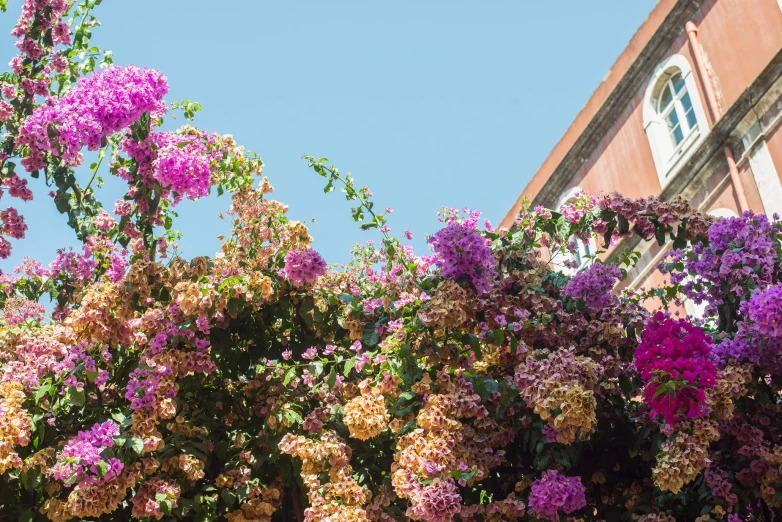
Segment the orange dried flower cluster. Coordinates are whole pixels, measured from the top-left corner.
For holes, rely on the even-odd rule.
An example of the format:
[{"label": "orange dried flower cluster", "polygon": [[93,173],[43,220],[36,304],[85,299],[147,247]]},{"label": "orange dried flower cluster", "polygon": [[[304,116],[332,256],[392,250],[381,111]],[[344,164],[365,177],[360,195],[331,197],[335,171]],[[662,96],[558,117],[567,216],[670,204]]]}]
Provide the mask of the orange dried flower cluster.
[{"label": "orange dried flower cluster", "polygon": [[595,413],[597,405],[594,389],[603,373],[602,367],[591,359],[577,355],[572,350],[561,350],[556,352],[538,351],[533,352],[516,368],[515,379],[521,396],[532,410],[554,430],[556,441],[563,444],[571,444],[577,440],[585,440],[593,430],[597,422]]},{"label": "orange dried flower cluster", "polygon": [[19,468],[22,464],[22,460],[14,450],[14,446],[26,446],[30,441],[30,432],[32,428],[32,422],[30,416],[22,407],[26,397],[23,391],[23,386],[19,383],[10,381],[0,382],[0,475],[10,469]]},{"label": "orange dried flower cluster", "polygon": [[[359,486],[353,477],[353,469],[350,464],[351,450],[334,432],[323,432],[318,440],[308,439],[304,437],[286,434],[279,443],[279,448],[282,452],[302,460],[301,478],[308,490],[309,506],[305,511],[305,522],[370,522],[365,507],[371,499],[371,493],[367,488]],[[324,472],[328,473],[328,482],[321,482],[319,475]]]},{"label": "orange dried flower cluster", "polygon": [[361,440],[367,440],[376,436],[383,432],[388,426],[390,418],[386,404],[386,398],[376,390],[369,390],[368,393],[360,395],[350,400],[344,407],[343,423],[348,427],[351,437]]}]

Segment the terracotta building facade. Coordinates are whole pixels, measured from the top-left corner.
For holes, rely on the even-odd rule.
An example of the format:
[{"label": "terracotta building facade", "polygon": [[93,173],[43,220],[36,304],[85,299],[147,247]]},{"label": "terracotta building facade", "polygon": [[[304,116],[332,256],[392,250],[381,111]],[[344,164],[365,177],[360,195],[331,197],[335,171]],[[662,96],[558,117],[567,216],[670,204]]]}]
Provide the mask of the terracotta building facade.
[{"label": "terracotta building facade", "polygon": [[[534,204],[556,209],[581,189],[593,194],[613,190],[629,197],[656,196],[665,200],[680,194],[701,211],[723,216],[736,215],[747,209],[766,214],[782,213],[782,13],[782,0],[660,0],[523,192],[501,223],[511,227],[524,198]],[[628,247],[641,252],[641,260],[627,280],[633,288],[657,286],[662,277],[654,269],[666,249],[628,237],[611,251],[618,252]]]}]

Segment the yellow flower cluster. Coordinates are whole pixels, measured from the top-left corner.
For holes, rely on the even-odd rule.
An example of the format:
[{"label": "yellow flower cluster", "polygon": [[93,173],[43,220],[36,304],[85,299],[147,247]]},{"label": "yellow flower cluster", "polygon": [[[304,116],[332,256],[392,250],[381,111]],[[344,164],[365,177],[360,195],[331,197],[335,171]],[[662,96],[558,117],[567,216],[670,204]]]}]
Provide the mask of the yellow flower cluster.
[{"label": "yellow flower cluster", "polygon": [[350,433],[350,437],[362,440],[367,440],[378,435],[388,427],[390,416],[386,407],[386,401],[382,394],[370,392],[370,393],[358,396],[349,401],[344,408],[344,413],[343,422],[348,428]]},{"label": "yellow flower cluster", "polygon": [[[487,411],[462,374],[458,373],[452,377],[443,373],[439,374],[436,383],[439,393],[430,393],[416,418],[418,428],[398,439],[392,467],[392,484],[398,496],[410,500],[413,513],[427,512],[431,508],[428,504],[432,495],[441,495],[439,491],[432,491],[444,476],[446,481],[451,480],[451,473],[464,473],[464,485],[471,485],[487,477],[490,469],[503,461],[504,452],[494,450],[509,443],[509,434],[487,418]],[[434,384],[429,376],[425,375],[412,389],[418,393],[426,393]],[[426,481],[431,485],[423,486],[421,480]],[[472,419],[469,423],[462,419]]]},{"label": "yellow flower cluster", "polygon": [[23,464],[19,456],[14,450],[14,446],[26,446],[30,440],[30,432],[32,428],[32,422],[30,417],[22,407],[25,397],[22,384],[15,382],[9,381],[0,383],[0,475],[8,470],[18,468]]},{"label": "yellow flower cluster", "polygon": [[720,438],[716,421],[709,419],[695,419],[692,423],[691,433],[682,431],[664,443],[657,457],[657,462],[653,472],[654,481],[659,489],[677,494],[684,486],[696,479],[703,469],[709,465],[709,445]]},{"label": "yellow flower cluster", "polygon": [[197,481],[204,477],[204,462],[190,455],[180,454],[170,458],[162,466],[162,471],[172,473],[170,472],[181,471],[187,478],[187,479],[193,482]]},{"label": "yellow flower cluster", "polygon": [[717,385],[706,391],[706,404],[713,410],[709,418],[700,418],[683,424],[682,428],[675,436],[664,443],[657,457],[657,463],[653,471],[654,481],[660,489],[670,491],[675,494],[685,485],[693,481],[709,464],[709,445],[720,438],[717,421],[732,420],[734,412],[734,401],[747,393],[747,385],[751,379],[749,370],[743,367],[727,366],[718,373]]},{"label": "yellow flower cluster", "polygon": [[280,507],[282,496],[282,483],[279,478],[273,483],[265,488],[256,487],[252,489],[248,498],[240,506],[240,508],[225,515],[228,522],[270,522],[272,516]]},{"label": "yellow flower cluster", "polygon": [[474,303],[475,296],[453,280],[444,280],[438,285],[425,309],[426,325],[438,328],[454,328],[465,324],[470,316],[471,303]]},{"label": "yellow flower cluster", "polygon": [[716,386],[706,390],[706,403],[713,411],[713,415],[720,420],[729,420],[733,417],[734,407],[734,401],[744,396],[747,392],[747,385],[751,380],[751,374],[748,368],[742,367],[727,366],[718,373]]},{"label": "yellow flower cluster", "polygon": [[575,354],[572,350],[561,350],[550,353],[545,350],[538,350],[531,353],[516,369],[515,379],[522,398],[533,411],[555,431],[557,443],[571,444],[577,440],[586,440],[596,426],[596,413],[597,401],[593,390],[602,375],[602,368],[592,360]]},{"label": "yellow flower cluster", "polygon": [[643,515],[633,515],[632,518],[633,521],[642,522],[676,522],[676,519],[672,516],[668,514],[660,513],[651,513]]},{"label": "yellow flower cluster", "polygon": [[768,464],[768,469],[761,475],[758,490],[759,495],[771,508],[778,508],[782,507],[782,500],[778,499],[777,494],[777,490],[782,479],[782,446],[776,445],[771,449],[761,448],[760,453],[762,461]]},{"label": "yellow flower cluster", "polygon": [[74,515],[68,510],[67,503],[55,498],[51,498],[44,501],[43,505],[39,508],[39,512],[47,517],[52,522],[67,522],[72,519]]},{"label": "yellow flower cluster", "polygon": [[77,485],[68,497],[66,509],[73,517],[97,517],[114,512],[125,499],[129,488],[133,487],[142,478],[140,462],[132,466],[126,466],[119,475],[108,481],[90,484],[84,483]]},{"label": "yellow flower cluster", "polygon": [[[334,432],[327,431],[322,434],[320,440],[315,440],[290,434],[286,434],[279,443],[279,448],[282,452],[302,460],[301,478],[307,488],[310,505],[305,512],[306,519],[319,522],[370,522],[365,507],[371,500],[371,490],[359,485],[353,477],[353,469],[350,464],[351,450]],[[325,471],[328,475],[328,482],[322,483],[319,475]]]},{"label": "yellow flower cluster", "polygon": [[[562,386],[553,390],[550,395],[534,405],[534,412],[556,429],[556,441],[563,444],[571,444],[578,439],[583,440],[590,434],[596,425],[596,399],[593,390],[585,390],[578,384]],[[560,410],[559,414],[554,415],[555,410]]]}]

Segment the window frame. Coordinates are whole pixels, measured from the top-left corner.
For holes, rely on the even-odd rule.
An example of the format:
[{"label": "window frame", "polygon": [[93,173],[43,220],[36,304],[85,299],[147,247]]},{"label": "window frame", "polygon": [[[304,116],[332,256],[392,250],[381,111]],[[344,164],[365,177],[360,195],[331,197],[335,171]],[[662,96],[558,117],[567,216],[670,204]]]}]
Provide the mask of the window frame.
[{"label": "window frame", "polygon": [[[694,152],[708,133],[709,127],[692,68],[687,59],[681,55],[672,55],[657,66],[652,73],[645,93],[643,107],[643,119],[644,129],[647,135],[661,188],[665,187]],[[665,110],[671,108],[677,111],[680,127],[684,129],[683,124],[687,125],[689,132],[684,133],[681,142],[674,146],[665,117],[669,112],[661,112],[659,106],[661,95],[665,89],[671,89],[673,107],[666,106]],[[696,123],[690,126],[687,116],[681,101],[686,92],[689,97]],[[685,87],[678,94],[672,84],[672,79],[677,73],[681,74]]]}]

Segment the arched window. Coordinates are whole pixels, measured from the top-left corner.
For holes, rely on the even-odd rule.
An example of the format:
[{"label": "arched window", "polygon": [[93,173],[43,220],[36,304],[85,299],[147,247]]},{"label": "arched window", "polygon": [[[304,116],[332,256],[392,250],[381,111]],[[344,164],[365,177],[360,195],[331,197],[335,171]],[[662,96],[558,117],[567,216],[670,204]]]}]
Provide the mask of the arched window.
[{"label": "arched window", "polygon": [[686,137],[689,137],[691,133],[697,130],[697,124],[690,96],[680,70],[675,69],[669,77],[662,83],[662,89],[657,98],[657,111],[660,117],[666,124],[672,146],[674,150],[684,143]]},{"label": "arched window", "polygon": [[708,125],[694,80],[694,75],[687,59],[680,55],[673,55],[667,59],[654,70],[645,95],[643,111],[644,125],[651,148],[661,186],[665,186],[668,181],[695,150],[708,131]]},{"label": "arched window", "polygon": [[[589,256],[594,255],[597,250],[597,245],[593,236],[587,242],[581,239],[573,238],[576,243],[577,247],[576,251],[569,255],[568,259],[576,262],[577,268],[567,267],[560,268],[564,273],[569,274],[575,273],[588,262]],[[570,189],[561,197],[557,207],[559,209],[566,204],[573,203],[577,198],[579,193],[583,192],[580,187],[574,187]]]}]

